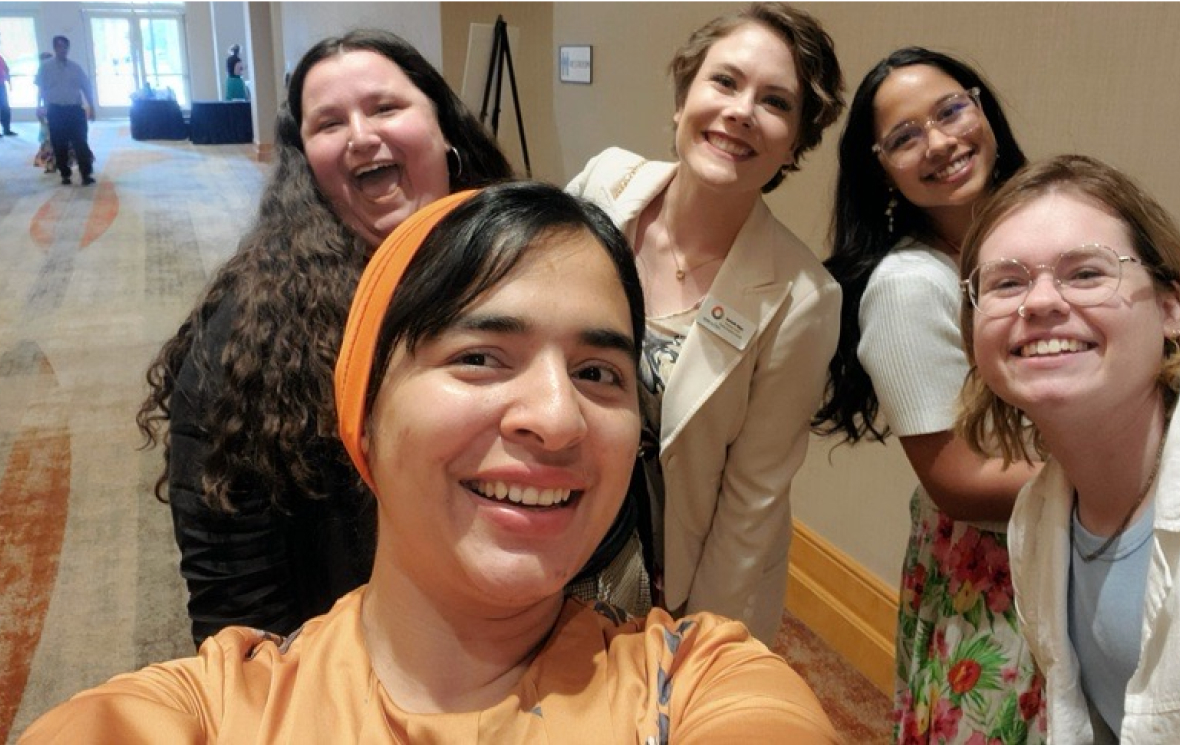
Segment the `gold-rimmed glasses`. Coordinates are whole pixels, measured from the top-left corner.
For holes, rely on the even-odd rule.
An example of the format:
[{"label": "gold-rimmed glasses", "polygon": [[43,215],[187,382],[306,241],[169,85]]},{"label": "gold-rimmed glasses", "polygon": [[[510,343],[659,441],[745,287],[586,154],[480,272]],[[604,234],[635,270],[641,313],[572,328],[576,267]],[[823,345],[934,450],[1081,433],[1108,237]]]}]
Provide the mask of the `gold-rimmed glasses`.
[{"label": "gold-rimmed glasses", "polygon": [[990,318],[1004,318],[1021,311],[1037,277],[1043,271],[1051,272],[1056,290],[1065,301],[1074,307],[1090,307],[1099,305],[1114,296],[1121,284],[1123,263],[1130,262],[1143,265],[1139,258],[1120,254],[1110,247],[1094,242],[1061,253],[1052,264],[1040,264],[1030,267],[1020,261],[1006,258],[979,264],[961,284],[974,308],[981,314]]},{"label": "gold-rimmed glasses", "polygon": [[985,118],[979,101],[980,88],[974,87],[964,92],[952,94],[938,101],[924,122],[909,121],[895,127],[872,146],[873,152],[882,155],[896,168],[904,169],[918,164],[926,153],[929,127],[935,127],[945,135],[952,137],[963,137],[978,128]]}]

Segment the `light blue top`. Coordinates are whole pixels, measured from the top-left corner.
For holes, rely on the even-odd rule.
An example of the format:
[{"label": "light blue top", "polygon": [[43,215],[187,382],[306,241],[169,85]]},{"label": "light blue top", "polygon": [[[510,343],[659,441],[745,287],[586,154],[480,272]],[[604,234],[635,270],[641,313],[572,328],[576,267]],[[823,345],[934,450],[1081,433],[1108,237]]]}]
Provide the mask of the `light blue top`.
[{"label": "light blue top", "polygon": [[1143,603],[1151,554],[1151,542],[1155,509],[1153,499],[1137,520],[1101,555],[1088,562],[1081,557],[1099,549],[1107,538],[1090,534],[1080,523],[1075,508],[1072,519],[1073,543],[1070,566],[1068,632],[1080,664],[1082,687],[1087,698],[1113,733],[1121,732],[1127,684],[1139,663],[1143,617]]},{"label": "light blue top", "polygon": [[94,96],[89,78],[84,70],[76,63],[69,59],[62,61],[54,58],[42,63],[36,78],[36,83],[40,90],[40,95],[46,104],[70,106],[83,105],[83,96],[87,105],[94,106]]}]

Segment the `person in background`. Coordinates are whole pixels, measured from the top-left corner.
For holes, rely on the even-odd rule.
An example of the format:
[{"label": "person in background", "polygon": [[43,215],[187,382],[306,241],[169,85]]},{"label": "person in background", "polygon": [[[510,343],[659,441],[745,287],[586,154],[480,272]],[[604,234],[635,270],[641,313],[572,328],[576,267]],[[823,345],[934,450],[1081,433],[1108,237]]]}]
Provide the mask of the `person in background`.
[{"label": "person in background", "polygon": [[88,121],[95,121],[96,104],[89,76],[78,64],[68,59],[70,41],[66,36],[53,36],[54,57],[42,63],[36,77],[40,106],[38,113],[46,115],[57,168],[63,185],[71,184],[70,150],[74,151],[84,187],[94,184],[93,172],[94,156],[88,144]]},{"label": "person in background", "polygon": [[1164,208],[1123,173],[1090,157],[1065,154],[1028,167],[1010,180],[982,210],[964,245],[961,276],[966,289],[961,322],[972,369],[963,391],[959,428],[972,446],[1010,461],[1048,460],[1041,474],[1020,492],[1008,531],[1020,626],[1046,679],[1049,737],[1059,743],[1180,742],[1180,595],[1174,582],[1180,571],[1180,428],[1173,414],[1180,382],[1180,230]]},{"label": "person in background", "polygon": [[624,500],[640,438],[637,361],[644,325],[642,293],[628,242],[600,210],[551,186],[520,181],[444,197],[405,220],[379,249],[361,277],[334,376],[340,436],[379,503],[377,559],[369,582],[284,641],[243,628],[225,629],[203,645],[198,656],[119,676],[49,712],[27,730],[21,743],[73,742],[440,743],[752,743],[835,744],[837,736],[807,684],[739,623],[704,613],[677,620],[658,609],[639,620],[625,620],[565,595],[564,587],[598,546]]},{"label": "person in background", "polygon": [[831,256],[824,264],[844,288],[840,348],[832,361],[825,401],[815,420],[815,431],[853,443],[896,435],[920,482],[910,503],[911,533],[903,564],[897,637],[894,712],[896,742],[972,742],[1000,737],[1006,742],[1038,743],[1043,740],[1042,683],[1017,627],[1004,529],[1018,490],[1035,472],[1034,465],[981,457],[953,432],[956,399],[968,367],[959,330],[958,264],[963,238],[979,205],[1026,161],[995,95],[976,70],[944,54],[916,46],[895,51],[867,72],[855,94],[840,142]]},{"label": "person in background", "polygon": [[248,100],[249,96],[242,75],[244,67],[240,55],[240,45],[234,43],[229,49],[229,55],[226,61],[227,75],[225,87],[225,100],[229,101],[236,100]]},{"label": "person in background", "polygon": [[149,446],[163,441],[165,466],[155,491],[170,504],[196,644],[227,625],[243,625],[288,634],[368,578],[372,560],[374,503],[347,458],[337,434],[330,380],[350,302],[360,275],[376,247],[400,223],[423,206],[456,190],[509,178],[512,170],[492,139],[435,70],[408,42],[383,30],[358,30],[317,42],[298,63],[276,124],[276,163],[261,198],[256,220],[229,261],[220,268],[175,336],[166,342],[147,372],[150,391],[136,418]]},{"label": "person in background", "polygon": [[774,217],[763,198],[795,170],[842,110],[842,77],[831,40],[814,18],[783,3],[760,3],[714,20],[694,32],[669,65],[675,88],[675,162],[660,163],[614,147],[593,158],[567,188],[603,206],[631,240],[649,311],[642,363],[642,388],[646,435],[643,460],[654,545],[652,567],[659,601],[675,615],[706,610],[743,621],[757,638],[772,645],[781,621],[791,534],[790,485],[806,454],[809,421],[822,395],[825,367],[837,344],[840,290],[809,249]]},{"label": "person in background", "polygon": [[[45,173],[52,173],[57,170],[54,152],[49,132],[47,116],[44,111],[38,109],[37,114],[39,125],[38,141],[39,147],[33,161],[34,166],[42,167]],[[41,52],[39,58],[41,63],[54,58],[51,52]],[[73,162],[73,155],[71,150],[71,162]]]},{"label": "person in background", "polygon": [[11,127],[12,115],[9,99],[12,84],[10,70],[4,58],[0,54],[0,129],[3,135],[13,136],[17,134]]}]

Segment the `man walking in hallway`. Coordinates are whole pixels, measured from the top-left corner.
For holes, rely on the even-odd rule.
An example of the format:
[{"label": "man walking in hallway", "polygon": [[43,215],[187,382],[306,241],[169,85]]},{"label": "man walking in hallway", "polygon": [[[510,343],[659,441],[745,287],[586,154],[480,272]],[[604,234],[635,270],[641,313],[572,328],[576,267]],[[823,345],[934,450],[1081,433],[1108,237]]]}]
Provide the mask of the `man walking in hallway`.
[{"label": "man walking in hallway", "polygon": [[2,56],[0,56],[0,127],[3,135],[13,135],[17,134],[11,128],[11,110],[8,95],[11,88],[11,80],[10,71],[6,62]]},{"label": "man walking in hallway", "polygon": [[68,59],[70,44],[68,37],[58,35],[53,38],[54,58],[42,63],[35,80],[39,90],[39,99],[45,106],[51,142],[63,185],[71,184],[71,171],[69,161],[69,150],[73,147],[84,187],[96,183],[92,176],[94,156],[88,145],[88,120],[94,121],[96,108],[90,79],[79,65]]}]

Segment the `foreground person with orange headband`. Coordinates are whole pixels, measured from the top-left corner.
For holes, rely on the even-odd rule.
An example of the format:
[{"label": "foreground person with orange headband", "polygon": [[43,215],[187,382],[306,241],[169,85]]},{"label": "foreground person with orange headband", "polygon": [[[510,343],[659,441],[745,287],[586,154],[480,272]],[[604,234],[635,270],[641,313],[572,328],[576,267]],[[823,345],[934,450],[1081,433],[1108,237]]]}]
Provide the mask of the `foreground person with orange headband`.
[{"label": "foreground person with orange headband", "polygon": [[378,542],[371,581],[284,640],[239,627],[226,629],[204,642],[198,657],[156,665],[78,695],[40,720],[26,733],[26,742],[296,742],[599,743],[836,742],[835,733],[807,684],[738,623],[704,613],[675,620],[659,609],[636,621],[563,595],[563,587],[582,567],[610,526],[625,493],[639,440],[637,353],[645,324],[642,295],[628,244],[602,211],[551,186],[520,182],[445,197],[408,218],[381,246],[364,273],[348,320],[335,379],[341,439],[378,501]]}]

